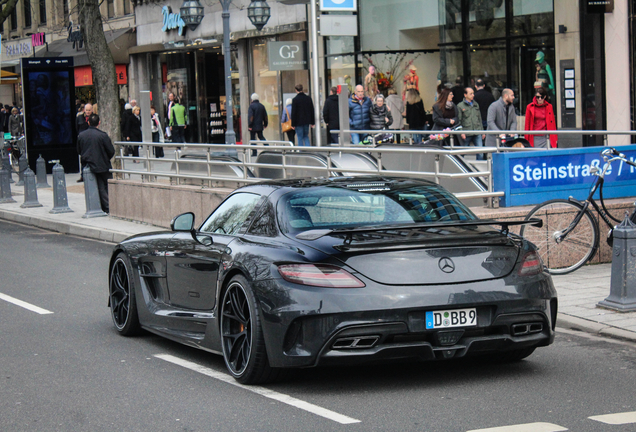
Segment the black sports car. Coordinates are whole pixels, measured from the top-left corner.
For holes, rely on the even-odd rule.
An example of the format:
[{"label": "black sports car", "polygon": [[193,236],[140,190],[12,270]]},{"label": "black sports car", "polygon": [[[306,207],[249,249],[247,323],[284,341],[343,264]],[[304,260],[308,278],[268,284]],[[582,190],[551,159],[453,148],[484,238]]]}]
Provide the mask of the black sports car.
[{"label": "black sports car", "polygon": [[115,246],[109,268],[109,303],[116,328],[123,335],[137,334],[141,328],[179,342],[223,355],[230,374],[241,383],[261,383],[275,379],[283,369],[394,359],[445,359],[474,355],[488,355],[507,360],[518,360],[553,342],[557,310],[557,296],[550,276],[545,271],[533,244],[509,232],[508,226],[529,223],[480,220],[450,192],[435,184],[418,179],[375,177],[300,179],[263,182],[237,189],[196,229],[192,212],[179,215],[171,222],[172,231],[134,236]]}]

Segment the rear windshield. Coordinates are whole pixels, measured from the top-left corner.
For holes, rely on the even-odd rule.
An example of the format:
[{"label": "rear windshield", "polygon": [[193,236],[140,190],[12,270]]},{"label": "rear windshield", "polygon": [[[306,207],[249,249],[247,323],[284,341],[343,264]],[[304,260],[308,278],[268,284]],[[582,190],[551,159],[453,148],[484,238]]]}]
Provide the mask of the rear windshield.
[{"label": "rear windshield", "polygon": [[278,205],[278,214],[281,228],[289,233],[313,229],[332,229],[359,226],[431,222],[454,222],[478,219],[475,215],[455,197],[451,193],[436,185],[412,185],[393,190],[390,186],[374,188],[319,187],[300,191],[283,196]]}]

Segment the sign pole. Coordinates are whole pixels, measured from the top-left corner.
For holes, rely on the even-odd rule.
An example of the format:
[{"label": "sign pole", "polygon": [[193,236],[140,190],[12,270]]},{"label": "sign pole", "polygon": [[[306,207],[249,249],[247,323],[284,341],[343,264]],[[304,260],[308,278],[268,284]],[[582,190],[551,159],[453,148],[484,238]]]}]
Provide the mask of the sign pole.
[{"label": "sign pole", "polygon": [[315,135],[315,144],[318,148],[322,146],[322,137],[320,119],[320,102],[319,79],[318,46],[317,38],[318,39],[317,21],[316,4],[316,0],[310,0],[309,4],[310,16],[312,28],[311,35],[311,67],[312,89],[312,96],[314,105]]}]

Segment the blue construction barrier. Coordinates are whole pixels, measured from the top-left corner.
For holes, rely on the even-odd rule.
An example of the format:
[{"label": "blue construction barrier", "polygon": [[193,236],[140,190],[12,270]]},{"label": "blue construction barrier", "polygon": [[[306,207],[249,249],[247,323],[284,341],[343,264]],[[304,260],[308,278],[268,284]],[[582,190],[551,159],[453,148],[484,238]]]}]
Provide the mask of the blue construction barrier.
[{"label": "blue construction barrier", "polygon": [[[505,191],[505,196],[500,198],[500,206],[507,207],[537,204],[550,199],[573,197],[580,200],[585,200],[596,177],[590,173],[590,167],[595,166],[602,170],[604,163],[601,153],[604,147],[586,147],[565,149],[527,152],[499,153],[493,154],[493,177],[495,191]],[[615,161],[605,177],[603,192],[604,198],[619,198],[636,196],[636,169],[621,161]],[[616,147],[630,160],[636,160],[636,145]]]}]

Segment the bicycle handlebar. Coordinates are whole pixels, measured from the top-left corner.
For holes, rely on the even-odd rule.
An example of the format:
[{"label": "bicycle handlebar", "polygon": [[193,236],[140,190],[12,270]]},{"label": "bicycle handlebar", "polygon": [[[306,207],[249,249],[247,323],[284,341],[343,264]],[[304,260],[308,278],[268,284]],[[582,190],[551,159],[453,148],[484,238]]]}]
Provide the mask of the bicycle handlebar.
[{"label": "bicycle handlebar", "polygon": [[[636,167],[636,163],[632,161],[628,160],[624,154],[619,152],[614,148],[611,148],[611,147],[607,149],[602,151],[602,155],[607,156],[611,155],[615,156],[616,159],[620,159],[621,160],[632,166]],[[607,162],[611,162],[615,159],[612,159]]]}]

